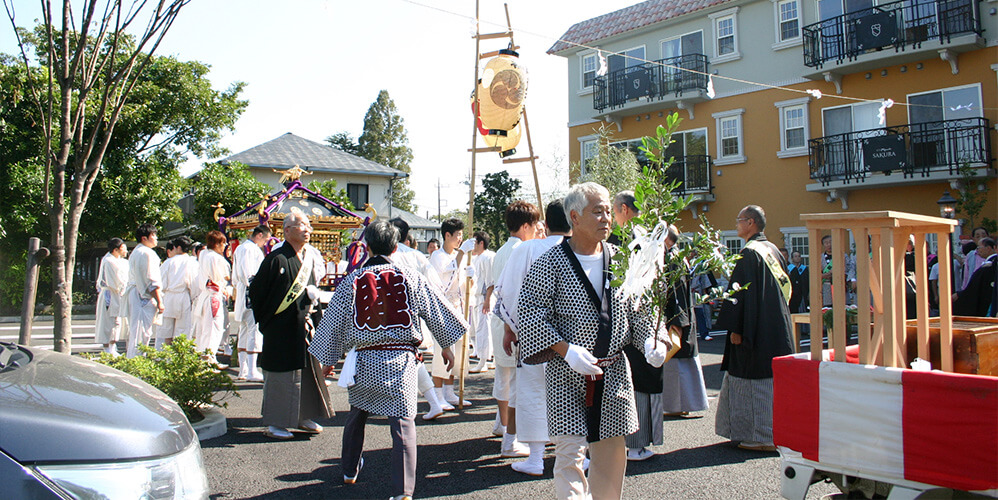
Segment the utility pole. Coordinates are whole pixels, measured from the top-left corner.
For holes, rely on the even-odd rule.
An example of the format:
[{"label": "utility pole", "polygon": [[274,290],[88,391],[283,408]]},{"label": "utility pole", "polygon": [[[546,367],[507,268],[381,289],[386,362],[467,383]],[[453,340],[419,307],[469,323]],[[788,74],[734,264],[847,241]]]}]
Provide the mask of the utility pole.
[{"label": "utility pole", "polygon": [[438,222],[441,222],[442,213],[441,210],[441,193],[440,189],[441,189],[440,179],[438,176],[438,181],[436,185],[438,193]]}]

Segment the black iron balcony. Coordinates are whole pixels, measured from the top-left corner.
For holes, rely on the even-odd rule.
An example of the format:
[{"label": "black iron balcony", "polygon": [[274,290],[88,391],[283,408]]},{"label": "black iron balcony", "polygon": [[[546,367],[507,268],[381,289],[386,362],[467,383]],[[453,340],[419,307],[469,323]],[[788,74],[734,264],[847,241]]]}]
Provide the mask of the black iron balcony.
[{"label": "black iron balcony", "polygon": [[702,54],[691,54],[656,61],[611,72],[603,76],[597,77],[594,82],[593,108],[601,112],[607,108],[613,109],[624,106],[627,102],[641,98],[656,99],[664,99],[670,96],[680,97],[685,91],[706,91],[708,76],[708,66],[707,57]]},{"label": "black iron balcony", "polygon": [[935,172],[947,172],[951,175],[959,175],[958,169],[965,164],[973,166],[990,165],[993,160],[989,133],[990,127],[989,120],[981,117],[911,124],[860,131],[809,140],[809,155],[810,177],[826,185],[832,182],[864,182],[873,172],[883,172],[889,175],[896,170],[902,173],[904,178],[919,176],[926,177]]},{"label": "black iron balcony", "polygon": [[678,180],[681,184],[673,193],[680,196],[684,196],[692,194],[707,194],[711,192],[710,174],[713,164],[710,155],[689,155],[675,158],[674,162],[667,168],[664,181],[668,183]]},{"label": "black iron balcony", "polygon": [[827,61],[841,62],[855,59],[867,52],[892,47],[897,51],[903,50],[907,47],[917,48],[927,40],[938,39],[940,43],[949,43],[951,36],[974,33],[980,36],[982,32],[978,0],[904,0],[855,11],[803,27],[804,64],[809,67],[819,68]]}]

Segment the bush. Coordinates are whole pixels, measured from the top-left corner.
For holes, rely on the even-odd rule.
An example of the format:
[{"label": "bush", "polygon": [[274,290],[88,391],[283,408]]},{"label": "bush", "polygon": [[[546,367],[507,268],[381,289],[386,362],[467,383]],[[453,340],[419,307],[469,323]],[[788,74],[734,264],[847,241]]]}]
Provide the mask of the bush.
[{"label": "bush", "polygon": [[[140,356],[129,358],[103,353],[96,355],[83,355],[89,359],[122,371],[141,379],[163,392],[178,404],[192,423],[204,419],[200,409],[211,405],[226,408],[228,403],[222,401],[230,394],[239,396],[234,383],[227,374],[216,371],[212,362],[202,358],[202,353],[198,352],[193,341],[182,334],[160,351],[147,346],[140,346]],[[220,391],[221,397],[215,398]]]}]

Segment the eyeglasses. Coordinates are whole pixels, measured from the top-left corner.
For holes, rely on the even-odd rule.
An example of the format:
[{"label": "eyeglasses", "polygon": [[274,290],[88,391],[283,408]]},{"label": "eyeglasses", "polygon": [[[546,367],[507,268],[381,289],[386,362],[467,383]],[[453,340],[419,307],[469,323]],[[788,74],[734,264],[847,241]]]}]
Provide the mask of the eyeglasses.
[{"label": "eyeglasses", "polygon": [[752,220],[751,218],[743,218],[740,217],[736,218],[736,226],[738,222],[744,222]]}]

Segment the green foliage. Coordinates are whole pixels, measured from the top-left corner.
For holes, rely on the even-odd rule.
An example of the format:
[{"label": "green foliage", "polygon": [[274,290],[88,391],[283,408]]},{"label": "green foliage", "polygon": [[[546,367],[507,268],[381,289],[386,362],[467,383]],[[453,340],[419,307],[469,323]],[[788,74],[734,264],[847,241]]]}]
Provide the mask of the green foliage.
[{"label": "green foliage", "polygon": [[621,191],[632,190],[637,183],[641,172],[641,168],[634,153],[626,148],[619,147],[611,144],[613,134],[611,130],[602,124],[597,131],[597,148],[596,155],[587,161],[585,171],[580,177],[580,182],[594,182],[607,188],[612,197]]},{"label": "green foliage", "polygon": [[197,350],[194,341],[182,335],[159,351],[147,346],[140,346],[140,356],[129,358],[103,353],[96,355],[83,354],[89,359],[122,371],[141,379],[160,390],[176,402],[191,422],[203,419],[200,409],[212,405],[225,408],[229,404],[223,400],[230,394],[239,396],[233,381],[227,374],[216,371],[211,362],[203,358]]},{"label": "green foliage", "polygon": [[237,162],[227,164],[215,163],[206,165],[189,183],[194,195],[194,212],[187,215],[185,222],[189,225],[196,227],[195,233],[204,233],[217,229],[218,225],[214,218],[215,205],[221,203],[227,215],[233,214],[246,207],[246,203],[254,203],[271,190],[269,186],[256,180],[250,173],[246,166]]},{"label": "green foliage", "polygon": [[[646,253],[651,249],[662,251],[654,243],[662,240],[663,232],[679,220],[680,214],[692,202],[692,197],[677,197],[673,193],[679,182],[665,183],[665,173],[673,162],[673,158],[666,158],[665,153],[680,122],[679,115],[675,113],[667,117],[665,126],[657,126],[655,137],[643,137],[641,150],[650,162],[642,170],[634,187],[635,203],[640,213],[625,225],[615,227],[614,232],[621,240],[620,251],[615,254],[611,263],[614,277],[612,283],[640,295],[641,306],[650,308],[656,320],[656,329],[671,319],[666,317],[666,309],[679,282],[690,271],[679,263],[686,262],[694,273],[707,272],[729,274],[739,256],[727,256],[719,231],[713,229],[705,219],[700,223],[700,230],[686,244],[668,253],[666,257]],[[717,288],[696,297],[697,304],[717,299],[726,299],[731,295]],[[629,244],[637,238],[641,238],[643,247],[631,249]]]},{"label": "green foliage", "polygon": [[[504,213],[507,207],[514,199],[522,184],[520,180],[511,177],[506,170],[501,172],[487,174],[482,182],[483,192],[475,194],[474,215],[474,221],[477,229],[484,231],[490,235],[492,248],[498,248],[510,235],[505,223]],[[470,237],[469,231],[465,230],[465,237]]]},{"label": "green foliage", "polygon": [[998,233],[998,221],[985,216],[982,220],[981,225],[983,227],[988,231],[988,233],[993,235]]},{"label": "green foliage", "polygon": [[[387,90],[381,90],[375,102],[369,107],[364,120],[364,130],[358,140],[359,156],[406,173],[411,173],[412,150],[409,146],[403,118],[399,115],[396,107]],[[416,212],[413,203],[414,193],[409,186],[409,179],[395,180],[392,195],[392,205],[407,211]]]},{"label": "green foliage", "polygon": [[335,180],[331,179],[326,181],[311,181],[307,186],[308,189],[322,195],[332,201],[336,202],[344,208],[348,210],[355,211],[356,209],[353,205],[345,189],[337,189],[338,184]]},{"label": "green foliage", "polygon": [[[967,216],[968,220],[967,226],[971,228],[978,227],[977,218],[980,214],[988,200],[987,194],[989,190],[986,182],[982,179],[978,179],[976,173],[976,169],[972,167],[966,162],[962,162],[959,168],[961,179],[959,193],[960,191],[960,198],[956,204],[956,210],[961,213]],[[978,185],[983,186],[983,190],[978,190]]]},{"label": "green foliage", "polygon": [[23,294],[26,276],[26,265],[27,253],[26,249],[11,255],[0,256],[0,314],[8,315],[19,314],[23,301]]},{"label": "green foliage", "polygon": [[360,146],[354,138],[346,131],[342,131],[326,138],[326,142],[331,146],[337,149],[357,156],[361,156]]}]

